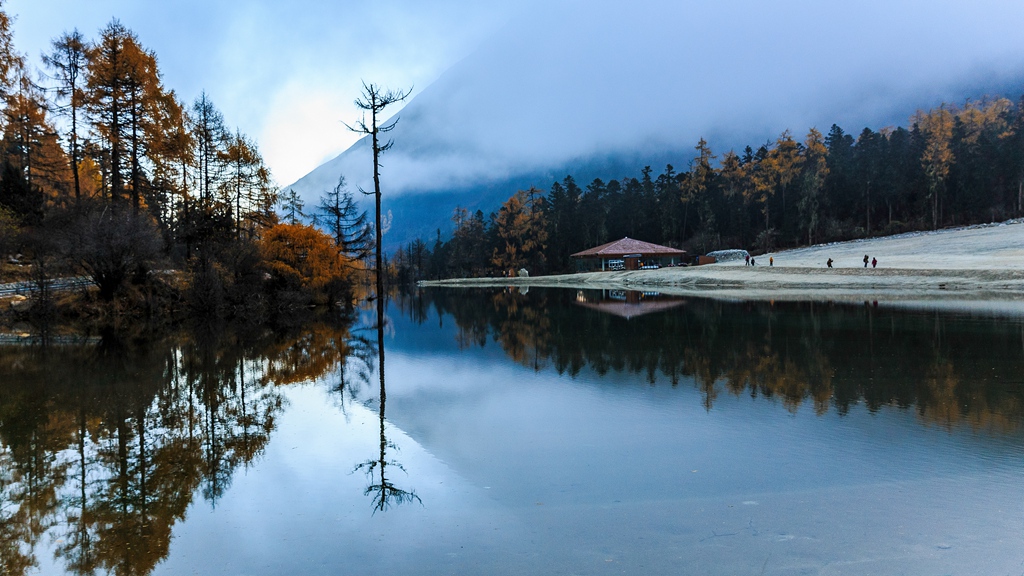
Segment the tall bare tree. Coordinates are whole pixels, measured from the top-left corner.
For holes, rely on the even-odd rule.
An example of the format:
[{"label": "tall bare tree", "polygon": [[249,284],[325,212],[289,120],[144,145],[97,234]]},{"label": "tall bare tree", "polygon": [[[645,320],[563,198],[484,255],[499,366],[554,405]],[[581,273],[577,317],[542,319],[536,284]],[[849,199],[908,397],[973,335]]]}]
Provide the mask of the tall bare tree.
[{"label": "tall bare tree", "polygon": [[[380,171],[379,156],[393,146],[393,141],[382,142],[381,136],[393,130],[397,124],[398,118],[381,123],[383,112],[388,106],[404,100],[410,95],[411,89],[400,91],[390,90],[372,83],[368,84],[364,82],[362,95],[355,101],[355,105],[364,111],[364,117],[353,126],[346,125],[351,131],[370,136],[372,148],[375,207],[375,261],[377,298],[382,298],[383,294],[382,229]],[[365,111],[370,113],[370,121],[367,125]]]}]

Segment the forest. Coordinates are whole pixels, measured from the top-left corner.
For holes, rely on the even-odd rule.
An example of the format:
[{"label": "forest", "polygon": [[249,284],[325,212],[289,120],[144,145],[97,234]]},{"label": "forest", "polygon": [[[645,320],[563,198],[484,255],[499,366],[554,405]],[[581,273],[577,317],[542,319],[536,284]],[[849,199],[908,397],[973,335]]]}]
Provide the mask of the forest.
[{"label": "forest", "polygon": [[812,127],[802,139],[785,130],[775,141],[718,154],[701,138],[684,170],[668,164],[657,176],[648,165],[638,176],[581,183],[569,175],[544,190],[533,188],[515,193],[494,213],[455,208],[452,235],[412,241],[392,256],[393,272],[403,281],[457,277],[499,275],[525,267],[532,273],[572,272],[570,254],[625,237],[686,249],[692,256],[719,249],[744,248],[756,254],[788,247],[1010,219],[1024,215],[1024,100],[1016,104],[1005,98],[985,98],[955,106],[946,104],[912,115],[906,127],[865,128],[856,136],[833,124],[826,134]]},{"label": "forest", "polygon": [[91,40],[76,30],[55,37],[37,69],[16,48],[9,15],[0,10],[0,256],[0,282],[36,282],[34,314],[60,309],[48,288],[55,278],[86,277],[99,289],[89,295],[96,309],[133,314],[255,318],[313,305],[351,305],[354,286],[360,282],[370,229],[344,185],[327,192],[314,212],[321,226],[311,225],[296,194],[280,194],[254,140],[237,129],[233,130],[205,91],[188,103],[163,83],[157,56],[128,28],[115,18]]},{"label": "forest", "polygon": [[[163,83],[157,56],[128,28],[114,18],[91,40],[76,30],[55,37],[37,70],[17,51],[8,16],[0,6],[0,282],[29,281],[37,283],[36,313],[54,311],[49,287],[56,278],[85,277],[99,289],[84,295],[98,308],[117,302],[115,309],[133,314],[260,318],[272,313],[320,305],[352,307],[355,290],[365,283],[376,232],[341,176],[333,190],[324,190],[318,205],[307,209],[294,191],[279,191],[253,139],[230,126],[205,92],[188,103]],[[865,128],[855,135],[834,124],[825,134],[813,127],[801,138],[786,130],[773,141],[718,153],[702,137],[690,158],[657,174],[649,165],[635,175],[583,183],[568,175],[544,189],[517,190],[493,213],[454,207],[451,231],[413,241],[391,254],[384,271],[395,285],[446,277],[499,276],[525,268],[533,274],[572,272],[572,254],[625,236],[688,250],[692,256],[726,248],[744,248],[756,254],[786,247],[1009,219],[1024,215],[1024,103],[1002,98],[985,98],[916,112],[903,127]]]}]

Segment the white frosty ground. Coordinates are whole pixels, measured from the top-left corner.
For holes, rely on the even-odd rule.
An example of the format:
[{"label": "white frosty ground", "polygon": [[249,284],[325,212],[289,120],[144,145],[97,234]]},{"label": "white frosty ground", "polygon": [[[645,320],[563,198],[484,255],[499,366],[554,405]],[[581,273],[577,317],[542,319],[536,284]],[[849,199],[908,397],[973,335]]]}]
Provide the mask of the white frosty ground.
[{"label": "white frosty ground", "polygon": [[[756,255],[757,267],[749,267],[738,261],[695,267],[619,272],[600,272],[529,278],[460,279],[421,283],[425,285],[470,286],[552,286],[572,288],[633,289],[657,290],[669,294],[745,300],[816,300],[897,302],[906,305],[940,306],[1018,314],[1024,314],[1024,219],[997,224],[859,240]],[[863,268],[863,255],[879,259],[878,268]],[[832,270],[825,267],[829,257],[834,261]],[[776,266],[768,267],[769,258],[774,258]]]},{"label": "white frosty ground", "polygon": [[[919,232],[801,248],[757,256],[758,264],[767,265],[769,257],[775,257],[775,266],[824,267],[828,258],[833,258],[835,267],[863,267],[864,254],[878,258],[880,268],[895,268],[921,270],[927,269],[980,270],[1024,270],[1024,219],[1003,223],[931,232]],[[729,264],[744,264],[740,261]]]}]

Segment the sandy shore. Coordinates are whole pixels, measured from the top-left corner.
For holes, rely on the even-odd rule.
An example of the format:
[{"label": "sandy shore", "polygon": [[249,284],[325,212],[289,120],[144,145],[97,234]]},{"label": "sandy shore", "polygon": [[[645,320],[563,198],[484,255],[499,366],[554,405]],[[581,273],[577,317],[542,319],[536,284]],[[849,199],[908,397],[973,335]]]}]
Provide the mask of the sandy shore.
[{"label": "sandy shore", "polygon": [[[421,282],[421,286],[515,286],[655,290],[662,293],[736,300],[783,300],[874,301],[914,306],[952,308],[1024,314],[1024,219],[997,224],[858,240],[776,252],[757,256],[757,267],[747,267],[740,261],[693,267],[667,268],[656,270],[584,273],[523,278],[476,278]],[[878,268],[863,268],[864,254],[879,259]],[[829,257],[834,261],[832,270],[825,266]],[[769,257],[774,258],[774,266],[768,267]]]}]

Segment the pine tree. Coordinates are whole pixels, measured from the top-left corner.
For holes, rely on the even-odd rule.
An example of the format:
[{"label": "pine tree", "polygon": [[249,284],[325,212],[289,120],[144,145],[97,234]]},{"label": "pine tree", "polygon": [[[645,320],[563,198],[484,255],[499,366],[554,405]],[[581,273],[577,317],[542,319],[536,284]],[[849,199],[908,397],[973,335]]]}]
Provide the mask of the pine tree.
[{"label": "pine tree", "polygon": [[55,93],[58,100],[67,103],[56,107],[58,112],[68,117],[70,124],[68,128],[67,138],[69,146],[69,162],[72,170],[74,182],[74,193],[76,201],[81,199],[81,179],[79,171],[81,156],[79,141],[80,119],[85,102],[84,84],[87,61],[91,47],[79,31],[76,29],[53,40],[51,44],[51,52],[43,56],[43,62],[53,75],[52,79],[56,82]]},{"label": "pine tree", "polygon": [[316,221],[325,227],[334,240],[336,247],[351,260],[365,260],[370,254],[372,247],[372,230],[367,220],[367,212],[359,210],[352,193],[347,187],[346,180],[343,174],[335,187],[322,195],[316,210]]},{"label": "pine tree", "polygon": [[299,195],[294,189],[290,189],[282,196],[282,206],[285,212],[285,220],[288,224],[295,225],[301,224],[307,216],[303,211],[305,206]]}]

